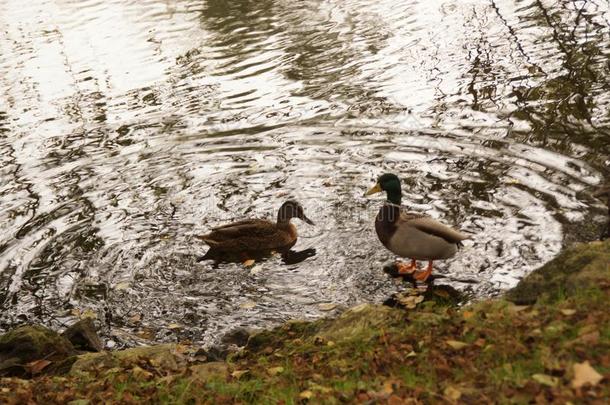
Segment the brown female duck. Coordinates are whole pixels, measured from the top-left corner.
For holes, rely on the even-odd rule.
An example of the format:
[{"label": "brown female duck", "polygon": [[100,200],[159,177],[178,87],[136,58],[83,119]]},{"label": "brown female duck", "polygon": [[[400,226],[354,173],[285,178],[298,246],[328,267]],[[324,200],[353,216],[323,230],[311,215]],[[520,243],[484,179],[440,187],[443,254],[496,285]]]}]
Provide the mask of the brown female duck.
[{"label": "brown female duck", "polygon": [[254,262],[252,258],[257,252],[286,251],[296,243],[298,235],[295,226],[289,222],[293,218],[298,218],[311,225],[314,223],[305,216],[303,208],[297,201],[288,200],[279,209],[276,222],[262,219],[247,219],[213,228],[209,234],[197,236],[210,246],[210,250],[202,259],[213,256],[232,255],[239,255],[248,266]]},{"label": "brown female duck", "polygon": [[400,182],[397,176],[393,174],[385,174],[379,177],[376,185],[366,192],[365,196],[384,191],[387,193],[387,200],[380,209],[375,221],[376,232],[383,245],[392,252],[401,257],[408,257],[412,259],[410,265],[398,264],[398,270],[399,274],[412,274],[417,268],[416,260],[425,260],[429,262],[425,271],[415,273],[413,277],[417,280],[424,281],[430,276],[433,268],[433,261],[447,259],[455,255],[462,241],[469,237],[460,232],[446,226],[426,215],[415,213],[409,213],[401,211],[401,189]]}]

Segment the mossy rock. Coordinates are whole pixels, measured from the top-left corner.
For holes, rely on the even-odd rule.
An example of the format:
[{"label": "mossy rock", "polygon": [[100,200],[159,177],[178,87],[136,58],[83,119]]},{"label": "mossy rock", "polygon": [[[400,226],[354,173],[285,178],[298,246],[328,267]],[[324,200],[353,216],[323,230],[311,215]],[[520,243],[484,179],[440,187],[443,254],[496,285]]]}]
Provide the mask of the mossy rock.
[{"label": "mossy rock", "polygon": [[161,345],[139,347],[113,352],[89,353],[78,356],[71,368],[70,374],[76,374],[84,372],[91,372],[118,367],[128,367],[136,365],[140,362],[146,362],[152,366],[165,370],[178,370],[186,364],[186,358],[184,354],[183,346],[172,344],[165,344]]},{"label": "mossy rock", "polygon": [[524,305],[532,304],[543,297],[550,300],[555,300],[560,297],[569,296],[590,288],[605,288],[610,286],[610,239],[602,242],[594,242],[579,244],[568,249],[551,261],[533,272],[520,281],[518,285],[506,294],[507,299],[517,304]]},{"label": "mossy rock", "polygon": [[[55,332],[42,326],[21,326],[1,336],[0,337],[0,375],[5,376],[11,375],[26,376],[30,373],[27,364],[37,360],[44,360],[55,364],[59,364],[77,353],[69,341]],[[48,371],[53,369],[53,367],[49,367]]]},{"label": "mossy rock", "polygon": [[392,323],[398,319],[404,317],[404,312],[383,305],[361,304],[346,311],[336,319],[327,321],[320,328],[316,335],[326,340],[337,342],[349,340],[357,338],[365,338],[370,335],[372,331],[378,330],[383,327]]}]

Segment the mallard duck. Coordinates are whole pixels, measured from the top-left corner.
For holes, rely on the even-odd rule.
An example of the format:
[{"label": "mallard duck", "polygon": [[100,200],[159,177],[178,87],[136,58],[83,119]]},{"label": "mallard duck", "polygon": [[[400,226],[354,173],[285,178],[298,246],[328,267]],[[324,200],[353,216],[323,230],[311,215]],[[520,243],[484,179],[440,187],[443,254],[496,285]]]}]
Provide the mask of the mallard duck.
[{"label": "mallard duck", "polygon": [[[399,274],[413,274],[414,279],[425,282],[432,272],[434,260],[447,259],[454,256],[461,244],[468,236],[441,223],[424,214],[403,212],[401,208],[401,187],[399,178],[393,174],[384,174],[378,178],[377,183],[365,193],[365,196],[385,191],[387,195],[387,200],[380,209],[375,219],[375,228],[379,239],[385,247],[398,256],[411,258],[411,264],[400,263],[397,265]],[[417,260],[428,260],[428,265],[425,271],[417,272]]]},{"label": "mallard duck", "polygon": [[197,237],[202,240],[210,246],[210,250],[201,260],[216,256],[223,256],[223,254],[234,256],[240,256],[246,266],[254,263],[253,257],[257,256],[259,252],[287,251],[297,242],[297,231],[295,226],[289,222],[293,218],[298,218],[313,226],[315,224],[305,216],[303,208],[297,201],[287,200],[279,209],[276,222],[262,219],[247,219],[213,228],[211,232]]}]

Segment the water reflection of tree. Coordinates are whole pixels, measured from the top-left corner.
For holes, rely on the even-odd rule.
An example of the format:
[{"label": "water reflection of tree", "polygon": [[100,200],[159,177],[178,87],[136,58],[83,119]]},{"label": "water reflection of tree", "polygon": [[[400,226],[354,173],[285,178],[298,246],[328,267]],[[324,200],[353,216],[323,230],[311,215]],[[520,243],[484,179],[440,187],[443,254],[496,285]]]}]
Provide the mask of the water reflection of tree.
[{"label": "water reflection of tree", "polygon": [[[255,1],[245,0],[230,2],[217,0],[208,2],[201,14],[202,22],[207,29],[218,34],[211,39],[214,49],[222,54],[223,64],[215,69],[228,71],[230,66],[243,62],[268,49],[279,49],[283,51],[285,63],[278,68],[288,80],[300,83],[302,87],[293,95],[329,101],[338,100],[354,106],[355,112],[385,112],[390,109],[400,108],[384,98],[376,97],[376,84],[371,75],[365,79],[361,68],[366,58],[384,47],[388,35],[382,26],[381,19],[363,9],[354,8],[349,10],[349,30],[341,29],[336,22],[328,21],[328,16],[321,10],[319,2],[299,2]],[[268,41],[274,35],[273,43]]]},{"label": "water reflection of tree", "polygon": [[242,49],[261,40],[260,34],[264,34],[263,37],[279,32],[276,13],[274,0],[263,0],[259,1],[247,0],[226,1],[222,0],[211,0],[206,2],[201,14],[202,23],[211,31],[215,32],[220,35],[212,39],[215,46],[230,46],[236,49]]},{"label": "water reflection of tree", "polygon": [[[610,150],[610,133],[607,112],[609,107],[606,95],[609,89],[606,49],[610,46],[609,29],[595,20],[600,12],[586,8],[591,4],[582,3],[582,7],[575,2],[562,2],[546,5],[539,1],[534,2],[519,9],[519,21],[514,27],[506,24],[512,34],[511,39],[523,53],[525,63],[519,67],[528,69],[534,77],[540,78],[535,85],[513,83],[511,94],[502,96],[515,98],[514,110],[508,117],[528,121],[532,130],[525,132],[514,131],[513,135],[521,141],[530,142],[568,154],[574,154],[574,144],[586,145],[589,149],[588,160],[600,167],[608,156],[606,151]],[[493,96],[486,87],[480,85],[482,78],[477,76],[485,67],[479,58],[474,58],[471,73],[472,81],[469,90],[474,96],[473,108],[477,107],[481,99],[491,100]],[[533,22],[541,29],[536,31],[538,36],[530,47],[519,42],[519,38],[532,34],[519,32]],[[560,72],[552,72],[555,63],[560,63]],[[492,62],[493,68],[497,71],[504,68]],[[540,65],[531,62],[542,57]],[[549,44],[553,44],[555,52],[549,51]],[[498,80],[487,75],[485,80]]]},{"label": "water reflection of tree", "polygon": [[[535,134],[545,145],[549,138],[554,138],[567,145],[573,141],[599,148],[608,144],[608,132],[598,125],[595,109],[601,107],[596,105],[603,101],[599,99],[600,94],[599,90],[608,91],[607,72],[603,62],[606,58],[602,49],[610,46],[607,36],[609,29],[600,29],[582,9],[572,10],[568,8],[569,3],[557,3],[552,9],[537,1],[537,12],[531,16],[537,23],[550,29],[551,35],[539,39],[540,43],[554,42],[561,53],[560,57],[564,73],[548,80],[541,86],[516,93],[517,98],[525,106],[520,110],[524,117],[532,122]],[[573,27],[563,21],[571,20],[576,23]],[[604,132],[606,136],[599,136]]]},{"label": "water reflection of tree", "polygon": [[[24,93],[12,100],[9,111],[0,115],[0,139],[6,140],[6,148],[3,181],[12,184],[11,200],[3,213],[8,221],[2,223],[5,237],[1,242],[0,253],[9,254],[0,276],[0,310],[20,304],[22,308],[37,317],[41,317],[66,303],[68,297],[49,287],[68,272],[80,273],[83,269],[77,263],[102,244],[93,225],[95,217],[95,208],[81,187],[81,182],[91,174],[91,170],[79,164],[87,156],[85,144],[89,142],[94,143],[95,134],[86,130],[87,118],[99,121],[104,114],[100,105],[100,97],[79,91],[70,96],[48,105],[35,86],[28,85],[40,77],[31,77],[27,69],[21,68],[19,57],[26,59],[36,57],[33,48],[30,53],[16,53],[16,73],[22,86],[4,85],[8,89],[19,89]],[[65,52],[62,34],[58,30],[44,31],[45,40],[59,44],[65,72],[73,76],[73,69]],[[21,111],[33,110],[40,119],[32,125],[20,120]],[[56,121],[61,121],[67,131],[55,134],[49,128],[55,129]],[[30,38],[26,36],[15,39],[14,46],[29,44]],[[16,126],[3,128],[2,121],[9,122],[9,115]],[[93,117],[85,117],[83,110],[90,105]],[[39,159],[28,154],[33,150],[44,153]],[[22,142],[22,138],[26,138],[25,147],[14,147]],[[50,116],[49,112],[57,108],[57,116]],[[17,291],[12,291],[14,285],[22,285]]]}]

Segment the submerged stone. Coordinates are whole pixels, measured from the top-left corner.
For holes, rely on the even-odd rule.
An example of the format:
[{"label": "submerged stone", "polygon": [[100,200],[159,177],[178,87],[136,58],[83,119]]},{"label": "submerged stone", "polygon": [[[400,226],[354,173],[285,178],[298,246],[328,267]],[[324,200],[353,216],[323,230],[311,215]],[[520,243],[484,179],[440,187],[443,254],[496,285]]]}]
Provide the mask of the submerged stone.
[{"label": "submerged stone", "polygon": [[194,358],[201,361],[211,362],[222,361],[226,359],[228,355],[231,351],[225,347],[220,345],[216,345],[208,348],[199,348],[194,354]]},{"label": "submerged stone", "polygon": [[405,292],[399,292],[395,293],[383,302],[384,306],[400,308],[411,310],[415,309],[419,303],[426,302],[433,302],[440,305],[447,306],[457,306],[467,301],[468,297],[464,294],[453,287],[448,285],[440,285],[428,284],[425,290],[421,291],[414,288]]},{"label": "submerged stone", "polygon": [[224,335],[221,339],[221,343],[226,346],[230,346],[234,345],[240,347],[242,347],[246,345],[251,334],[251,330],[241,327],[233,329]]}]

